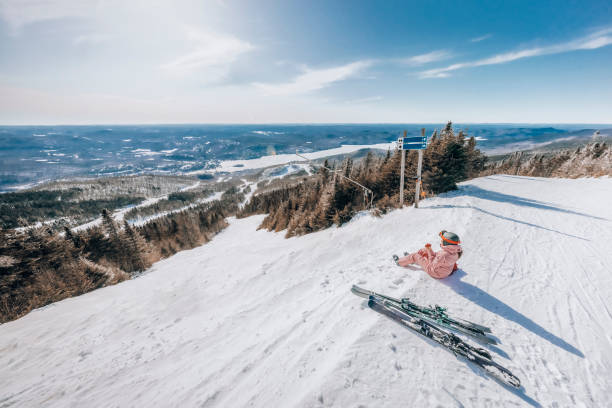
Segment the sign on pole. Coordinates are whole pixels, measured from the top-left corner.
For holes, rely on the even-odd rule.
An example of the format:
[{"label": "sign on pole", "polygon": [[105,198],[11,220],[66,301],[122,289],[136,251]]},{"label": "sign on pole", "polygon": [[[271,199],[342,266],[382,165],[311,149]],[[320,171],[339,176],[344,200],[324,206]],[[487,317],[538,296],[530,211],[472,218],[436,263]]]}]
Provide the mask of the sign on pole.
[{"label": "sign on pole", "polygon": [[416,150],[425,149],[427,144],[427,138],[423,136],[419,136],[415,137],[404,137],[397,140],[400,145],[400,149],[405,150]]},{"label": "sign on pole", "polygon": [[425,135],[425,131],[424,127],[421,131],[421,136],[411,137],[407,137],[407,131],[404,131],[404,137],[398,138],[398,147],[401,151],[401,162],[400,185],[400,209],[403,205],[404,175],[405,167],[405,150],[418,150],[418,163],[417,180],[415,202],[415,207],[418,207],[418,203],[420,191],[421,178],[423,151],[427,146],[427,138]]}]

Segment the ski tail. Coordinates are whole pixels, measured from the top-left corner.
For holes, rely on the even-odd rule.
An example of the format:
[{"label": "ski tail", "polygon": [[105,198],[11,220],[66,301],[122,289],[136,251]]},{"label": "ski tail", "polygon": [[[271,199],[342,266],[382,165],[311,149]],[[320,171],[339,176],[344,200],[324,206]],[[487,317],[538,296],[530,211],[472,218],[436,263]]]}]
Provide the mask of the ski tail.
[{"label": "ski tail", "polygon": [[481,367],[487,374],[495,378],[503,383],[511,386],[518,389],[521,387],[520,379],[507,369],[504,367],[493,361],[485,360],[481,360],[477,359],[474,363]]},{"label": "ski tail", "polygon": [[460,322],[465,325],[472,327],[477,330],[487,333],[491,333],[492,332],[490,328],[486,326],[485,326],[475,323],[463,319],[457,318],[453,318],[456,320]]}]

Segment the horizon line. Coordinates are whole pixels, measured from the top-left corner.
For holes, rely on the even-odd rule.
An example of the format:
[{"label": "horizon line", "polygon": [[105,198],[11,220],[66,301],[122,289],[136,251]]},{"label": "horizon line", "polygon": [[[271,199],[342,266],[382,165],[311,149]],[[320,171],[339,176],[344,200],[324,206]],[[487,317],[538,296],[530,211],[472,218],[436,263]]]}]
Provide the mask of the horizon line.
[{"label": "horizon line", "polygon": [[[449,123],[449,121],[441,121],[439,122],[260,122],[241,123],[223,122],[162,122],[140,123],[57,123],[53,124],[45,123],[23,124],[0,124],[0,127],[48,127],[57,126],[66,127],[89,126],[190,126],[314,126],[347,125],[437,125]],[[455,125],[555,125],[587,125],[591,126],[595,125],[612,126],[612,122],[607,123],[603,122],[468,122],[451,121]]]}]

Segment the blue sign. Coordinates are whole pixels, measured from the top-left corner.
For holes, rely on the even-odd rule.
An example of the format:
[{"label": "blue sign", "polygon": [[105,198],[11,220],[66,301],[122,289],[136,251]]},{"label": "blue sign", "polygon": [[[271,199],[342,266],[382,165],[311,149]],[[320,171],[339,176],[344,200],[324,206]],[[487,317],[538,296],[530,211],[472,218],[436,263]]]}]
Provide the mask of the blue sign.
[{"label": "blue sign", "polygon": [[407,137],[398,139],[398,146],[400,150],[417,150],[426,149],[427,145],[427,137],[416,136],[418,137]]}]

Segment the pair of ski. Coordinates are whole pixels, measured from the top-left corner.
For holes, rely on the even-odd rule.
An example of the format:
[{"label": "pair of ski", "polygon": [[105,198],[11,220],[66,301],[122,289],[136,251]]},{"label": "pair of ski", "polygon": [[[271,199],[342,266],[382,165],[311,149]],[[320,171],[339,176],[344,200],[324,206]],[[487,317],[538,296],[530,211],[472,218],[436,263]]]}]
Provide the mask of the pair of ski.
[{"label": "pair of ski", "polygon": [[432,324],[470,336],[481,344],[498,344],[497,340],[487,335],[492,331],[488,327],[461,319],[451,317],[447,315],[446,309],[437,305],[426,307],[420,306],[412,302],[407,298],[398,299],[358,287],[354,285],[351,290],[355,294],[367,299],[371,295],[385,300],[391,302],[401,308],[403,312],[414,317],[420,318]]},{"label": "pair of ski", "polygon": [[451,332],[443,329],[447,328],[453,330],[451,322],[456,322],[461,324],[460,328],[469,327],[473,328],[478,327],[480,332],[491,332],[487,327],[463,320],[450,318],[444,313],[446,323],[442,324],[435,323],[429,312],[436,309],[419,307],[407,299],[397,299],[364,289],[354,285],[351,290],[354,294],[368,299],[368,306],[375,311],[432,340],[446,348],[455,354],[482,368],[485,372],[503,383],[515,388],[520,388],[520,380],[506,368],[493,361],[491,355],[487,350],[473,346]]}]

